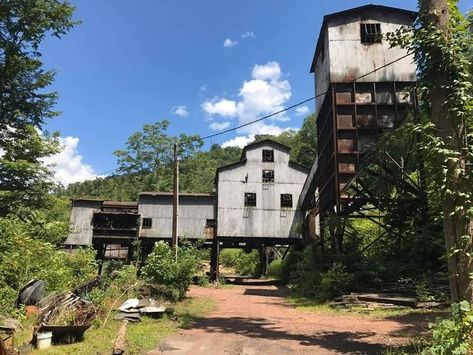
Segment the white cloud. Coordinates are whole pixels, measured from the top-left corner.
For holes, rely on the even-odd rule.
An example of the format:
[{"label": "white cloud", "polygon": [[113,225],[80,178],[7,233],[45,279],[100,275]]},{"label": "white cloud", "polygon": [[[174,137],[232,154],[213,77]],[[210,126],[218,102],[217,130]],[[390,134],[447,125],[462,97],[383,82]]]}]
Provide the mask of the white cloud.
[{"label": "white cloud", "polygon": [[44,159],[44,163],[50,167],[54,174],[54,180],[61,183],[66,186],[71,183],[97,178],[97,174],[94,170],[93,167],[83,162],[83,156],[79,154],[77,149],[80,138],[68,136],[69,137],[59,137],[60,143],[63,149],[59,153]]},{"label": "white cloud", "polygon": [[234,46],[239,42],[231,40],[230,38],[226,38],[224,41],[223,45],[225,48],[229,48]]},{"label": "white cloud", "polygon": [[216,122],[212,122],[209,126],[210,129],[217,131],[221,131],[226,129],[230,127],[231,123],[232,122],[226,121],[221,123]]},{"label": "white cloud", "polygon": [[171,113],[177,116],[183,117],[187,117],[189,114],[185,105],[180,105],[182,106],[175,106],[171,108]]},{"label": "white cloud", "polygon": [[256,38],[256,37],[253,31],[247,31],[240,36],[243,38],[254,38],[252,39]]},{"label": "white cloud", "polygon": [[297,115],[299,116],[303,116],[308,114],[310,110],[308,106],[304,105],[302,106],[300,106],[295,109]]},{"label": "white cloud", "polygon": [[[291,88],[288,80],[284,80],[279,63],[273,61],[262,65],[256,65],[252,68],[250,80],[244,81],[240,88],[237,100],[231,100],[224,98],[216,98],[207,101],[202,104],[204,111],[211,116],[219,116],[229,118],[234,117],[238,119],[238,125],[242,125],[261,117],[282,110],[292,95]],[[224,144],[230,144],[247,142],[250,137],[259,134],[272,134],[276,135],[288,128],[279,127],[278,122],[289,121],[290,119],[286,114],[280,114],[269,119],[242,128],[237,131],[239,135],[245,137],[238,137]]]},{"label": "white cloud", "polygon": [[224,142],[221,144],[222,148],[230,147],[231,146],[237,146],[241,148],[243,148],[254,140],[254,135],[249,135],[247,136],[238,136],[234,138]]},{"label": "white cloud", "polygon": [[201,106],[206,113],[210,115],[218,115],[224,117],[233,117],[237,114],[237,109],[236,102],[231,100],[214,98],[213,100],[204,102]]},{"label": "white cloud", "polygon": [[263,65],[255,65],[253,68],[252,72],[252,76],[254,79],[276,81],[280,79],[281,75],[281,71],[279,63],[278,63],[274,61],[267,63]]}]

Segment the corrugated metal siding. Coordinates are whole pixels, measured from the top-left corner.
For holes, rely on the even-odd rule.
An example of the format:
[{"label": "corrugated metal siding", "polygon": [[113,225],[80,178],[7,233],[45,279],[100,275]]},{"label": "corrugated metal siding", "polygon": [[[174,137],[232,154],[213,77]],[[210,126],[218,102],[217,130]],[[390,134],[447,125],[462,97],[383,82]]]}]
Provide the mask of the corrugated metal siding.
[{"label": "corrugated metal siding", "polygon": [[72,207],[70,219],[70,234],[63,244],[68,245],[88,245],[92,244],[92,236],[93,232],[92,225],[92,219],[94,211],[100,211],[102,205],[102,201],[76,200],[72,202]]},{"label": "corrugated metal siding", "polygon": [[[205,227],[207,219],[215,219],[215,212],[216,196],[180,196],[179,211],[179,221],[178,226],[179,232],[179,236],[190,238],[201,238],[206,234]],[[152,218],[152,228],[148,229],[141,228],[140,233],[140,237],[160,238],[171,238],[172,234],[172,219],[173,201],[172,196],[153,196],[141,195],[139,201],[139,212],[142,218]]]},{"label": "corrugated metal siding", "polygon": [[[248,151],[246,156],[247,160],[245,165],[219,172],[218,179],[218,214],[217,233],[219,237],[257,237],[280,238],[296,238],[300,236],[295,229],[303,222],[298,204],[299,196],[307,174],[289,166],[289,154],[276,148],[270,144]],[[280,209],[280,194],[292,194],[293,208]],[[244,207],[244,196],[245,192],[256,193],[257,198],[256,207]],[[262,183],[262,169],[274,170],[275,182],[266,184]],[[274,163],[262,162],[262,149],[274,149]]]}]

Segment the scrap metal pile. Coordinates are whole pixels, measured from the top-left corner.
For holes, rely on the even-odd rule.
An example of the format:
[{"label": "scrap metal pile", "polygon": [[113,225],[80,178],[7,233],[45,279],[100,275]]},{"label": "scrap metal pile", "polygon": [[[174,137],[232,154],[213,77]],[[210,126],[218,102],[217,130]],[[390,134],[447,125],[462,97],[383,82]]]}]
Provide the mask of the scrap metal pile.
[{"label": "scrap metal pile", "polygon": [[141,299],[133,298],[125,301],[119,308],[119,312],[116,314],[115,319],[120,320],[127,320],[133,322],[139,321],[141,319],[141,315],[145,314],[149,316],[158,317],[166,313],[173,313],[173,307],[167,307],[159,303],[155,300],[151,298],[147,298]]}]

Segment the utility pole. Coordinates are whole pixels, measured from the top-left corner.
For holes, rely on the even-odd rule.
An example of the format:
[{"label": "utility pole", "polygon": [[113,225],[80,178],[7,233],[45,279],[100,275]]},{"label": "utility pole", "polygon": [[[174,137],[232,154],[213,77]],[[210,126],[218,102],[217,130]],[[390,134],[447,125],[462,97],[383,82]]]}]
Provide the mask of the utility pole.
[{"label": "utility pole", "polygon": [[174,165],[173,188],[173,204],[172,227],[172,247],[174,248],[176,261],[177,261],[178,239],[178,219],[179,197],[179,173],[178,150],[178,143],[174,143]]}]

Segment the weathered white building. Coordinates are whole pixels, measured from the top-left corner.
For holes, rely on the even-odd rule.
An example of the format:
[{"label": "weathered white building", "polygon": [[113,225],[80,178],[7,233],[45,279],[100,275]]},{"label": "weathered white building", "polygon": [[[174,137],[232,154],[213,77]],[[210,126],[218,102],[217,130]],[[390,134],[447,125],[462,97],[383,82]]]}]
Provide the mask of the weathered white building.
[{"label": "weathered white building", "polygon": [[232,238],[282,238],[300,238],[302,217],[298,202],[302,187],[309,171],[307,168],[290,161],[289,156],[290,148],[269,139],[248,145],[244,149],[240,161],[217,169],[216,179],[217,197],[217,235],[219,239]]},{"label": "weathered white building", "polygon": [[[193,193],[179,193],[178,223],[178,237],[188,239],[213,238],[213,232],[215,225],[215,218],[216,196],[211,194]],[[144,192],[139,194],[138,210],[141,216],[141,225],[139,236],[142,240],[172,239],[172,231],[173,193],[167,192]]]}]

